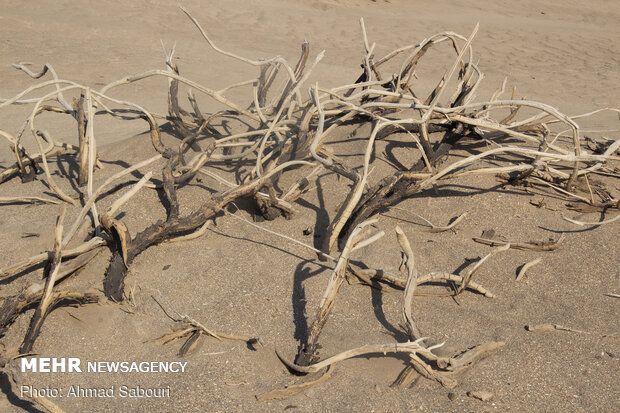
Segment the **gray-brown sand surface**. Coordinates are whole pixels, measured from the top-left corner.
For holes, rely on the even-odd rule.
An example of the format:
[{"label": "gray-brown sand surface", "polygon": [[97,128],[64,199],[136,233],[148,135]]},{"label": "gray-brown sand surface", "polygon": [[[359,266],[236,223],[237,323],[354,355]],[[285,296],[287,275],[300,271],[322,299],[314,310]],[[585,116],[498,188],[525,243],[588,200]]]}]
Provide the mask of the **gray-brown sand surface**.
[{"label": "gray-brown sand surface", "polygon": [[[84,361],[187,361],[184,373],[21,373],[19,379],[38,388],[58,388],[65,397],[49,398],[65,411],[459,411],[620,411],[620,300],[607,294],[620,294],[619,222],[598,226],[579,227],[561,219],[580,215],[566,209],[566,198],[551,190],[499,186],[499,179],[492,175],[444,181],[431,196],[409,198],[379,217],[378,228],[387,232],[383,240],[353,254],[353,259],[397,273],[400,257],[393,226],[398,224],[410,238],[420,273],[461,270],[468,261],[488,254],[489,247],[471,241],[488,228],[514,241],[545,240],[566,232],[560,249],[550,252],[507,251],[487,261],[475,278],[496,295],[493,300],[468,291],[456,298],[415,297],[413,309],[420,331],[448,354],[491,340],[507,343],[458,376],[459,386],[450,390],[423,378],[407,389],[389,387],[406,363],[406,357],[360,357],[338,364],[330,379],[283,401],[257,402],[255,395],[298,382],[277,358],[275,349],[292,360],[331,275],[331,263],[321,263],[314,252],[223,215],[203,237],[191,241],[156,245],[138,256],[131,266],[126,283],[135,296],[131,307],[101,300],[101,304],[54,310],[46,321],[33,350],[42,357],[77,357]],[[620,105],[620,3],[612,1],[535,1],[319,0],[207,1],[187,0],[183,2],[221,48],[255,60],[280,55],[295,62],[303,39],[310,41],[312,59],[321,49],[327,52],[307,83],[330,87],[351,83],[359,76],[364,50],[358,19],[363,16],[370,41],[377,43],[377,56],[447,29],[468,36],[478,21],[481,25],[473,46],[485,78],[476,95],[486,100],[508,76],[507,88],[517,87],[517,97],[546,102],[569,116]],[[175,61],[183,76],[216,90],[256,76],[256,69],[219,54],[209,47],[175,2],[161,0],[18,2],[0,0],[0,98],[8,98],[37,82],[10,66],[16,62],[31,62],[33,71],[50,62],[60,77],[97,89],[124,76],[165,66],[165,49],[176,44]],[[382,294],[365,286],[344,284],[320,340],[322,358],[361,345],[401,341],[401,293]],[[55,205],[0,205],[0,269],[53,247],[53,226],[61,207]],[[348,182],[325,175],[297,205],[291,221],[281,218],[256,224],[309,244],[315,241],[302,231],[309,226],[320,236],[349,189]],[[154,156],[144,121],[119,121],[102,116],[95,128],[100,159],[106,168],[96,171],[97,184],[129,164]],[[163,345],[153,340],[169,332],[173,324],[153,297],[165,307],[190,316],[218,332],[261,337],[264,345],[253,350],[241,342],[202,338],[198,348],[183,358],[177,356],[181,341]],[[130,100],[156,113],[166,113],[167,82],[164,78],[151,78],[115,90],[114,97]],[[123,209],[123,219],[133,235],[166,214],[156,191],[142,190]],[[61,284],[68,289],[99,291],[111,254],[107,249],[79,273]],[[584,136],[620,138],[618,113],[608,112],[579,121]],[[47,113],[38,119],[38,127],[49,131],[58,140],[77,144],[74,119]],[[25,185],[16,177],[0,185],[0,196],[51,195],[43,174]],[[0,107],[0,128],[15,134],[32,108],[24,106]],[[20,344],[33,311],[27,311],[0,340],[3,356]],[[0,284],[0,297],[15,294],[42,276],[41,268]],[[468,215],[455,232],[429,233],[413,212],[441,226],[467,210]],[[120,397],[119,387],[169,388],[169,398]],[[182,214],[199,205],[206,191],[198,182],[184,189]],[[9,391],[3,376],[0,412],[32,408]],[[434,80],[420,86],[428,93],[442,74],[432,66],[439,52],[419,68],[419,78]],[[66,397],[71,387],[115,389],[115,397]],[[555,323],[578,331],[527,332],[525,325]],[[618,176],[595,176],[617,200],[620,196]],[[6,143],[0,144],[0,169],[13,164],[15,158]],[[515,280],[518,267],[538,257],[543,259],[519,281]],[[250,103],[251,89],[230,92],[232,100]],[[488,402],[466,396],[472,391],[489,391],[495,396]],[[199,95],[202,110],[207,114],[221,108]],[[101,198],[100,210],[107,208],[118,195]],[[70,207],[65,222],[76,219],[78,208]],[[374,172],[370,179],[374,185],[387,169]],[[149,168],[160,178],[162,161]],[[76,193],[69,183],[57,178],[67,192]],[[254,215],[245,209],[237,213],[251,221]],[[600,214],[588,214],[583,220],[601,220]],[[349,132],[367,136],[371,127]],[[397,146],[396,155],[406,161],[407,154]],[[387,143],[381,142],[376,154],[384,153]],[[544,198],[544,208],[531,204]],[[58,177],[65,173],[53,162]]]}]

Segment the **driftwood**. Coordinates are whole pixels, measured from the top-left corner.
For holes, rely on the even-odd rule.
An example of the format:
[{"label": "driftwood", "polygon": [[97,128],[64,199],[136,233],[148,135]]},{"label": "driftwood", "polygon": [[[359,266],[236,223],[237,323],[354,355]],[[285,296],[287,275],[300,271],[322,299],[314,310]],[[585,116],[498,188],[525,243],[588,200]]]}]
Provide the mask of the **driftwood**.
[{"label": "driftwood", "polygon": [[17,380],[15,373],[18,369],[15,365],[19,359],[18,357],[13,357],[11,358],[0,358],[0,380],[8,384],[8,388],[3,387],[3,391],[7,392],[8,397],[11,391],[14,397],[23,401],[24,403],[21,407],[29,411],[46,411],[50,413],[62,413],[66,412],[56,404],[47,398],[40,395],[30,394],[32,392],[25,392],[22,390],[25,385]]},{"label": "driftwood", "polygon": [[473,241],[491,246],[506,246],[510,248],[522,250],[539,251],[553,251],[557,249],[565,238],[564,232],[563,232],[557,240],[541,241],[517,242],[511,242],[498,239],[492,239],[480,237],[473,237]]},{"label": "driftwood", "polygon": [[323,374],[322,374],[316,379],[302,383],[294,385],[289,386],[283,389],[278,389],[270,391],[265,393],[259,394],[255,396],[257,401],[261,402],[275,400],[282,400],[292,396],[299,393],[304,390],[310,387],[323,382],[330,377],[334,370],[334,366],[328,366]]},{"label": "driftwood", "polygon": [[31,351],[35,341],[39,334],[43,322],[53,301],[52,292],[58,276],[61,258],[61,248],[63,228],[63,222],[66,211],[66,204],[56,222],[55,233],[55,237],[54,252],[45,275],[46,281],[42,297],[40,303],[31,319],[30,325],[20,348],[20,354],[28,353]]},{"label": "driftwood", "polygon": [[318,308],[315,318],[310,329],[309,337],[307,343],[301,347],[297,356],[296,363],[302,365],[309,365],[315,360],[318,347],[318,339],[322,329],[323,328],[334,305],[336,297],[341,287],[345,280],[345,274],[349,259],[349,255],[354,251],[370,244],[376,241],[382,237],[384,233],[380,232],[370,236],[369,231],[363,229],[377,221],[368,221],[359,225],[352,234],[343,251],[331,276]]},{"label": "driftwood", "polygon": [[259,336],[250,337],[220,333],[209,329],[199,322],[187,315],[183,315],[179,313],[173,308],[171,309],[177,314],[177,318],[173,318],[163,307],[159,301],[155,300],[162,309],[176,324],[172,332],[163,335],[154,340],[166,344],[178,339],[188,337],[185,342],[179,350],[178,355],[183,357],[190,352],[198,345],[198,341],[203,334],[214,338],[220,341],[225,340],[231,340],[242,341],[246,343],[250,346],[254,346],[258,344],[263,344]]},{"label": "driftwood", "polygon": [[536,259],[528,262],[521,266],[518,272],[516,279],[516,281],[518,281],[525,275],[527,270],[533,266],[538,264],[541,260],[540,256],[539,258]]},{"label": "driftwood", "polygon": [[[426,348],[417,341],[411,342],[374,345],[369,345],[345,351],[322,361],[309,366],[302,366],[289,362],[278,353],[278,356],[286,366],[295,371],[302,373],[314,373],[341,361],[362,355],[380,353],[408,353],[414,357],[414,370],[422,366],[424,376],[435,379],[448,387],[456,386],[456,381],[449,376],[452,374],[457,373],[470,366],[484,354],[503,346],[504,342],[495,342],[471,348],[454,357],[448,358],[436,356],[431,350],[438,346]],[[422,357],[427,361],[422,361]]]},{"label": "driftwood", "polygon": [[[34,292],[27,290],[18,295],[5,298],[0,309],[0,337],[4,336],[7,330],[20,314],[36,305],[39,305],[43,297],[43,291]],[[67,291],[59,291],[51,294],[47,314],[53,309],[62,306],[69,306],[89,304],[98,302],[99,298],[98,294],[88,293],[82,293]]]},{"label": "driftwood", "polygon": [[397,238],[402,251],[402,260],[401,267],[405,266],[407,270],[407,281],[404,290],[403,307],[402,314],[408,338],[414,341],[421,340],[421,335],[415,323],[411,309],[413,297],[417,283],[418,273],[415,267],[415,258],[408,239],[401,228],[397,226],[395,230],[397,234]]},{"label": "driftwood", "polygon": [[[405,385],[411,382],[416,373],[450,388],[457,386],[457,381],[448,375],[461,371],[472,364],[484,354],[505,345],[501,342],[485,344],[473,347],[452,358],[437,357],[432,351],[444,343],[428,348],[415,323],[411,308],[418,277],[413,251],[407,238],[401,228],[396,227],[397,238],[403,253],[402,267],[407,268],[407,280],[404,288],[402,314],[406,336],[410,339],[406,342],[365,346],[345,351],[319,362],[316,352],[318,348],[318,337],[334,304],[336,296],[344,280],[343,269],[350,254],[355,250],[370,244],[383,236],[382,232],[371,236],[369,231],[362,230],[373,222],[366,221],[356,228],[347,242],[326,289],[311,327],[307,344],[301,347],[294,362],[290,362],[276,350],[277,355],[288,368],[299,373],[315,373],[338,362],[362,355],[377,353],[409,353],[411,363],[399,376],[395,384]],[[504,246],[493,251],[482,259],[463,277],[460,285],[455,294],[460,293],[468,283],[471,277],[484,261],[496,253],[507,250],[509,246]]]},{"label": "driftwood", "polygon": [[[48,63],[36,74],[23,63],[14,66],[36,80],[49,73],[53,79],[40,82],[7,99],[0,99],[0,108],[18,104],[32,107],[22,127],[13,133],[0,130],[16,161],[0,173],[0,184],[18,175],[24,182],[43,179],[55,198],[38,196],[2,197],[0,203],[61,204],[79,213],[64,235],[62,217],[58,220],[51,249],[0,270],[0,280],[30,274],[34,268],[46,262],[46,286],[4,299],[0,320],[0,336],[23,310],[38,305],[19,351],[30,352],[49,309],[66,302],[85,303],[97,301],[96,295],[53,291],[56,283],[73,270],[85,266],[106,244],[113,253],[102,280],[104,293],[112,302],[125,300],[125,277],[135,258],[146,249],[163,242],[182,241],[202,236],[216,216],[245,220],[227,209],[242,199],[250,200],[266,220],[295,214],[295,201],[311,190],[320,175],[334,174],[350,183],[337,212],[330,218],[319,250],[284,234],[287,240],[315,251],[319,259],[336,262],[305,342],[301,343],[294,363],[284,361],[290,369],[304,373],[317,372],[342,360],[370,353],[409,353],[410,363],[397,381],[407,383],[417,373],[451,388],[457,381],[450,375],[463,370],[483,354],[499,347],[504,343],[486,343],[451,358],[437,357],[425,343],[413,316],[413,298],[421,295],[454,296],[468,289],[492,297],[491,293],[471,279],[483,262],[498,252],[513,248],[551,252],[559,247],[565,235],[554,241],[511,242],[484,236],[473,241],[496,247],[463,275],[441,272],[419,275],[415,266],[414,253],[402,229],[397,231],[406,277],[351,262],[350,254],[382,237],[384,231],[368,232],[375,216],[412,197],[422,197],[442,182],[462,176],[498,175],[506,185],[535,185],[589,207],[581,212],[616,212],[619,201],[599,192],[597,201],[587,176],[596,173],[617,177],[607,164],[619,160],[620,139],[600,145],[582,139],[576,119],[593,113],[570,118],[547,104],[516,98],[502,99],[506,82],[487,100],[475,100],[475,94],[484,77],[471,46],[478,30],[477,25],[468,38],[451,32],[438,33],[417,44],[406,45],[377,59],[361,19],[363,43],[362,72],[352,83],[326,89],[315,83],[305,95],[308,79],[324,52],[313,55],[309,42],[302,42],[300,55],[295,66],[280,56],[256,61],[219,48],[188,10],[182,9],[211,48],[220,54],[256,68],[257,77],[216,90],[184,77],[173,62],[174,49],[167,54],[164,69],[155,69],[117,79],[98,90],[59,78]],[[345,281],[353,277],[375,288],[403,290],[403,331],[411,341],[361,347],[318,361],[319,337]],[[103,167],[98,154],[94,125],[104,115],[120,120],[141,119],[148,130],[152,147],[150,157],[126,167],[102,181],[97,170]],[[113,97],[114,88],[157,77],[168,80],[168,109],[165,115],[153,113],[139,104]],[[418,96],[416,68],[428,51],[444,42],[454,49],[453,63],[428,96]],[[140,232],[133,234],[118,213],[122,205],[129,214],[133,213],[132,196],[145,189],[158,191],[167,214],[163,221],[148,217]],[[377,142],[396,134],[405,137],[410,163],[378,178],[371,177]],[[191,352],[201,335],[242,340],[254,345],[258,338],[230,336],[214,332],[188,316],[179,317],[180,329],[161,337],[165,341],[189,336],[179,353]],[[79,146],[60,142],[36,126],[41,113],[69,115],[76,120]],[[363,156],[341,158],[331,149],[341,127],[351,125],[369,124],[372,132],[363,138]],[[217,182],[208,186],[202,205],[181,215],[180,192],[199,176]],[[69,158],[78,165],[77,177],[53,170],[50,160],[62,162]],[[141,177],[122,197],[111,186],[130,174]],[[436,280],[456,286],[449,292],[429,293],[417,287]],[[226,108],[213,114],[200,109],[195,94],[200,94]],[[432,233],[453,230],[466,217],[464,212],[447,226],[438,226],[423,218]],[[486,147],[453,157],[464,141],[485,141]],[[250,88],[247,102],[234,102],[226,96],[229,89]],[[75,246],[74,237],[85,221],[93,227],[89,237]],[[179,143],[166,145],[161,138],[161,119]],[[564,218],[575,225],[612,224],[619,216],[595,222]],[[70,180],[77,193],[70,193],[58,184],[60,179]],[[393,76],[381,71],[388,62],[400,68]],[[235,175],[234,181],[219,175],[222,167],[229,167]],[[114,198],[111,208],[101,210],[101,198]],[[293,177],[294,185],[282,190],[283,177]],[[184,108],[179,95],[186,88],[189,108]],[[238,126],[238,131],[223,126],[223,120]],[[290,394],[308,386],[301,384],[286,393]],[[528,117],[521,116],[525,109],[536,112]],[[286,395],[276,393],[264,395],[264,399]],[[534,263],[523,265],[519,277]],[[64,96],[74,96],[73,106]],[[38,152],[30,153],[26,148],[36,147]]]}]

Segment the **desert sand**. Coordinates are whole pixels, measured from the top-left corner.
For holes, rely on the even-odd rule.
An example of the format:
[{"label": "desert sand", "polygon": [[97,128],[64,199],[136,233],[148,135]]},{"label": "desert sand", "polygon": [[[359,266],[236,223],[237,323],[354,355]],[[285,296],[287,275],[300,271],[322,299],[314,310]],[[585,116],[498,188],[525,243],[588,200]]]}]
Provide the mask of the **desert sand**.
[{"label": "desert sand", "polygon": [[[187,361],[184,373],[16,373],[18,380],[38,388],[58,388],[65,397],[47,397],[63,411],[473,411],[620,411],[619,220],[606,225],[577,226],[562,216],[590,221],[614,218],[616,212],[582,214],[566,209],[570,198],[549,188],[508,186],[493,174],[442,181],[424,195],[412,197],[377,215],[377,229],[387,233],[381,241],[354,253],[351,259],[398,274],[401,257],[394,229],[399,224],[410,240],[419,273],[465,271],[492,249],[471,239],[490,229],[512,241],[565,239],[556,251],[507,250],[487,260],[474,279],[496,295],[492,299],[468,290],[456,297],[414,297],[413,314],[419,328],[430,344],[446,343],[438,352],[447,356],[488,341],[506,343],[455,377],[459,385],[451,389],[421,377],[408,387],[390,387],[407,362],[407,356],[374,354],[340,362],[327,380],[283,400],[259,401],[255,396],[306,380],[290,373],[274,352],[293,360],[312,320],[334,266],[309,249],[222,214],[203,236],[191,241],[158,244],[141,253],[130,266],[125,284],[132,297],[119,305],[103,296],[103,278],[112,254],[106,247],[79,273],[63,281],[57,288],[99,294],[99,304],[55,309],[47,318],[32,351],[41,357],[75,357],[85,361]],[[428,1],[424,0],[208,1],[184,0],[184,5],[221,48],[254,60],[280,55],[295,63],[304,38],[311,46],[309,62],[323,49],[326,53],[306,83],[331,88],[356,81],[365,52],[358,19],[363,17],[370,42],[376,42],[376,56],[447,30],[468,36],[478,22],[481,26],[473,42],[476,63],[486,76],[475,94],[487,100],[507,77],[506,94],[545,103],[570,116],[605,108],[620,108],[620,4],[612,1]],[[60,77],[97,89],[122,77],[165,67],[166,50],[175,47],[174,60],[182,75],[214,90],[255,77],[258,69],[215,52],[174,2],[160,0],[79,2],[61,0],[31,4],[1,0],[0,5],[0,98],[9,98],[38,82],[10,66],[16,62],[30,62],[33,72],[49,62]],[[404,341],[401,313],[402,291],[382,292],[364,285],[344,283],[320,338],[321,359],[363,345]],[[326,173],[296,204],[291,219],[262,220],[248,202],[236,214],[262,227],[319,248],[326,227],[351,187],[347,181]],[[54,248],[54,226],[61,205],[0,204],[0,269]],[[95,127],[98,156],[104,167],[95,171],[95,186],[125,167],[155,155],[145,122],[99,117]],[[202,337],[194,350],[182,358],[177,355],[183,340],[164,344],[154,340],[170,332],[175,324],[162,310],[177,318],[185,314],[217,332],[261,338],[255,349],[242,342]],[[167,215],[156,190],[144,188],[118,214],[133,235]],[[168,80],[151,78],[115,89],[115,98],[129,100],[155,113],[167,114]],[[620,139],[618,112],[608,111],[578,121],[583,137]],[[0,184],[0,197],[54,196],[41,172],[33,182],[22,183],[18,175]],[[55,139],[78,145],[75,121],[69,116],[47,112],[38,118],[38,127],[47,130]],[[451,61],[438,52],[422,62],[417,73],[424,97],[433,89]],[[2,372],[0,411],[37,411],[44,408],[21,395]],[[183,188],[181,214],[190,213],[211,190],[223,190],[222,184],[204,177]],[[35,309],[24,312],[0,340],[0,357],[9,357],[19,347]],[[41,281],[41,265],[0,281],[0,300]],[[0,130],[16,134],[32,108],[32,104],[0,107]],[[127,183],[96,202],[103,211],[150,169],[161,180],[162,160],[121,181]],[[589,176],[617,200],[620,196],[617,161],[610,162],[614,174]],[[169,398],[121,397],[120,387],[169,388]],[[382,142],[377,157],[389,152],[404,164],[412,159],[401,138]],[[66,163],[50,161],[54,176],[68,194],[76,194]],[[66,397],[71,387],[116,389],[114,397]],[[466,211],[468,216],[452,231],[432,233],[418,215],[442,226]],[[7,142],[0,143],[0,172],[16,162]],[[370,126],[342,128],[340,140],[369,135]],[[229,99],[248,105],[252,100],[251,87],[228,92]],[[525,325],[556,324],[568,328],[530,333]],[[383,162],[369,177],[370,185],[377,183],[391,167]],[[213,113],[222,107],[197,94],[203,113]],[[541,261],[516,281],[519,267],[540,257]],[[466,395],[470,392],[491,392],[492,398],[485,402]],[[68,206],[66,227],[75,220],[80,208]],[[36,154],[35,142],[29,135],[24,144]],[[177,146],[179,141],[164,134],[162,140]],[[426,291],[449,291],[444,284]],[[79,231],[83,240],[88,235],[87,224]]]}]

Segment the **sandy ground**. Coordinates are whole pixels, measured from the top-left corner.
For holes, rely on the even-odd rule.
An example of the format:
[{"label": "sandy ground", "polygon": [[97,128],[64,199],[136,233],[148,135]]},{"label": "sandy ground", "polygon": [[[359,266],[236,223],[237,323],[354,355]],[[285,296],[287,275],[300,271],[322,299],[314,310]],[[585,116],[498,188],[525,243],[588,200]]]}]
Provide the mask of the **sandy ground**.
[{"label": "sandy ground", "polygon": [[[515,240],[547,239],[565,231],[567,240],[557,251],[544,253],[510,250],[485,264],[475,278],[498,296],[492,300],[470,292],[453,298],[416,297],[413,311],[422,333],[434,342],[446,341],[447,354],[487,341],[503,341],[507,344],[459,376],[459,386],[451,391],[423,378],[405,390],[388,387],[406,363],[402,357],[361,357],[339,364],[330,380],[283,401],[257,403],[257,394],[298,382],[275,357],[275,348],[292,359],[312,317],[331,272],[308,250],[224,216],[202,239],[152,247],[135,259],[126,282],[136,296],[132,307],[109,303],[56,310],[48,317],[34,350],[42,356],[114,361],[188,361],[185,373],[95,374],[24,374],[20,379],[39,388],[60,388],[65,394],[71,386],[105,388],[122,386],[171,389],[168,398],[93,398],[51,398],[65,411],[608,411],[620,411],[619,339],[610,335],[619,333],[618,300],[605,294],[620,293],[618,224],[580,228],[561,219],[561,214],[575,217],[558,194],[537,189],[500,188],[495,177],[453,180],[440,185],[432,196],[410,199],[380,217],[379,228],[387,232],[384,241],[353,256],[371,267],[397,270],[400,258],[393,228],[400,224],[411,240],[421,273],[458,270],[490,249],[471,240],[487,228]],[[474,48],[486,78],[477,95],[489,97],[507,75],[509,87],[517,85],[517,96],[545,102],[570,115],[607,107],[620,107],[620,4],[610,1],[479,1],[324,0],[310,1],[202,1],[183,1],[221,47],[255,59],[279,54],[294,62],[304,38],[312,45],[311,57],[324,48],[326,55],[309,80],[330,88],[356,80],[363,51],[358,21],[363,16],[370,40],[377,43],[378,56],[447,29],[467,36],[480,21]],[[35,82],[9,66],[13,62],[51,63],[61,77],[97,88],[122,76],[164,66],[164,46],[176,45],[176,62],[184,76],[215,89],[256,76],[254,69],[214,53],[172,1],[55,1],[26,4],[1,0],[0,5],[0,97],[10,97]],[[401,294],[382,294],[359,285],[344,286],[321,338],[323,357],[364,344],[395,342],[404,338],[399,328]],[[1,206],[0,268],[52,247],[57,206]],[[143,123],[108,120],[97,122],[96,134],[104,169],[96,173],[101,181],[124,166],[153,155]],[[309,225],[319,236],[348,189],[345,182],[326,177],[297,206],[299,212],[290,220],[279,219],[259,224],[312,245],[314,237],[302,235]],[[260,336],[265,345],[254,351],[239,342],[202,338],[200,347],[181,360],[177,355],[179,341],[165,346],[152,341],[174,326],[152,297],[167,307],[188,315],[219,332]],[[166,213],[154,191],[142,191],[126,206],[124,220],[133,234]],[[116,91],[117,97],[130,99],[155,112],[166,113],[166,80],[150,79]],[[68,289],[99,289],[111,253],[104,251],[78,275],[62,284]],[[618,115],[605,114],[580,122],[585,135],[618,137]],[[38,122],[60,140],[76,143],[74,121],[46,114]],[[17,177],[0,185],[0,196],[36,195],[49,192],[40,179],[24,185]],[[456,232],[428,233],[411,211],[442,225],[466,210],[469,215]],[[28,113],[25,106],[0,109],[0,129],[16,132]],[[33,311],[21,316],[0,343],[3,352],[19,345]],[[1,296],[14,294],[40,277],[41,269],[0,284]],[[35,410],[9,390],[3,377],[0,411]],[[579,331],[526,332],[525,324],[556,323]],[[193,184],[183,196],[186,209],[198,205],[203,189]],[[541,255],[542,261],[521,280],[514,281],[518,266]],[[618,179],[598,177],[616,199],[620,196]],[[12,154],[4,143],[0,150],[0,168],[13,164]],[[465,396],[468,391],[489,391],[494,399],[484,402]],[[429,63],[419,71],[437,79],[442,75]],[[205,112],[219,109],[205,99],[200,101]],[[544,199],[547,207],[538,208],[529,202]],[[247,92],[229,95],[247,102]],[[68,210],[67,221],[72,222],[78,210]],[[102,209],[111,204],[111,197],[101,200]]]}]

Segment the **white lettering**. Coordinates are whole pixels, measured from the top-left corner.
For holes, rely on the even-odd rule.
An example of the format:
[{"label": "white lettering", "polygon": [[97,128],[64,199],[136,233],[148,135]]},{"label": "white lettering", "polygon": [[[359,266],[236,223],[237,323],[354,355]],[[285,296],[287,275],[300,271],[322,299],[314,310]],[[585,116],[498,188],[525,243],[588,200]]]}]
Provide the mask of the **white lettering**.
[{"label": "white lettering", "polygon": [[37,359],[35,358],[29,359],[25,358],[21,358],[21,371],[22,373],[27,371],[28,370],[29,370],[36,373],[37,371]]},{"label": "white lettering", "polygon": [[109,388],[96,388],[82,387],[78,385],[71,385],[65,397],[84,398],[106,398],[114,397],[114,385]]},{"label": "white lettering", "polygon": [[133,387],[129,387],[125,385],[121,385],[119,388],[119,396],[123,398],[129,397],[130,398],[157,398],[170,397],[170,386],[159,388],[143,388],[139,386]]},{"label": "white lettering", "polygon": [[49,373],[50,371],[50,358],[39,358],[39,372],[45,373]]},{"label": "white lettering", "polygon": [[[118,361],[88,361],[86,364],[86,371],[93,373],[184,373],[188,362],[183,362],[175,361],[171,362],[159,361],[144,361],[140,362]],[[82,372],[81,365],[81,360],[77,358],[34,358],[30,359],[22,358],[21,367],[22,372],[30,371],[33,372]]]},{"label": "white lettering", "polygon": [[101,361],[97,363],[98,365],[98,372],[103,372],[103,373],[107,372],[106,366],[107,368],[107,362],[103,362]]},{"label": "white lettering", "polygon": [[60,372],[64,373],[66,371],[65,358],[59,358],[61,359],[56,358],[52,358],[52,372],[57,373],[55,372]]},{"label": "white lettering", "polygon": [[60,390],[56,388],[52,388],[48,386],[41,388],[36,388],[32,386],[28,385],[22,385],[20,389],[22,399],[26,395],[33,398],[45,397],[54,398],[60,397]]},{"label": "white lettering", "polygon": [[68,372],[82,372],[80,367],[81,360],[78,358],[69,358],[68,361]]},{"label": "white lettering", "polygon": [[51,358],[47,357],[37,358],[35,357],[30,359],[24,358],[21,359],[21,372],[29,371],[34,373],[38,372],[43,373],[51,373],[82,372],[80,366],[81,360],[78,358]]},{"label": "white lettering", "polygon": [[107,362],[107,368],[108,372],[114,372],[114,373],[118,372],[118,370],[120,366],[122,363],[116,362]]}]

